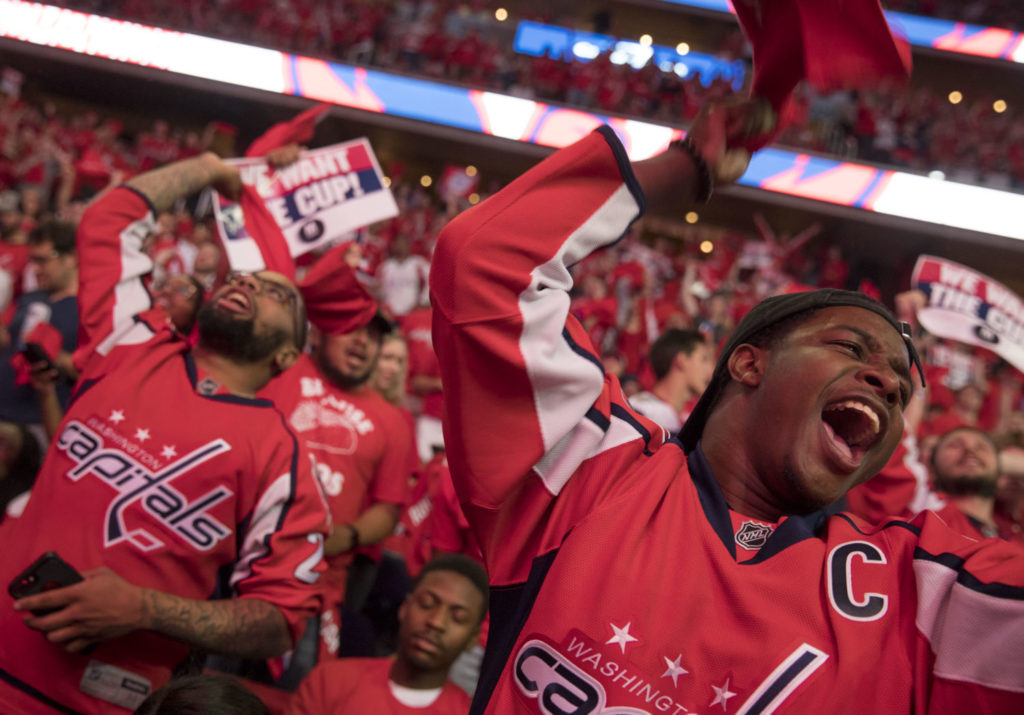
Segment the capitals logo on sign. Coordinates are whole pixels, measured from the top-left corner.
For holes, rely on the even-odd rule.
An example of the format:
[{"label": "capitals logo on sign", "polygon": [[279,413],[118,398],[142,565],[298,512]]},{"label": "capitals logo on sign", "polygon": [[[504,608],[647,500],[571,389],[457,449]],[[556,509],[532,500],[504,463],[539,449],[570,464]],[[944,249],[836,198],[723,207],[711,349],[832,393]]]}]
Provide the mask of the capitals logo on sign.
[{"label": "capitals logo on sign", "polygon": [[735,535],[735,540],[738,545],[747,550],[758,550],[764,546],[770,536],[774,531],[772,526],[751,521],[745,521]]}]

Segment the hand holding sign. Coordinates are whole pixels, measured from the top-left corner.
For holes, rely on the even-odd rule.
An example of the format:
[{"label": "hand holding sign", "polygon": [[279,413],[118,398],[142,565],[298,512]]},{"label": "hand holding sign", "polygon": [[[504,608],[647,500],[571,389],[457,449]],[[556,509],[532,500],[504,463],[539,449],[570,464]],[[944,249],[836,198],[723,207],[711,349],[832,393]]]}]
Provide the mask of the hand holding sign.
[{"label": "hand holding sign", "polygon": [[[299,151],[300,147],[293,145],[273,150],[274,163],[280,166],[284,159],[297,159],[283,168],[274,168],[268,158],[237,159],[229,162],[238,168],[242,182],[253,187],[285,239],[291,256],[295,257],[341,238],[353,230],[398,214],[398,209],[368,140],[363,138],[310,151]],[[263,268],[265,263],[251,226],[247,226],[238,205],[219,196],[214,205],[219,234],[226,248],[231,266],[242,271]]]}]

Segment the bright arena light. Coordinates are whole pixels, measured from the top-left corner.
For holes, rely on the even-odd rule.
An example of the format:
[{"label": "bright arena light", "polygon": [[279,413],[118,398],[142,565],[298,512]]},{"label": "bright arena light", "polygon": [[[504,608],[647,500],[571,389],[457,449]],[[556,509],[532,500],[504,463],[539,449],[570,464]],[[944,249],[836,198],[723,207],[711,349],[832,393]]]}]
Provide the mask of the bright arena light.
[{"label": "bright arena light", "polygon": [[1007,108],[1007,103],[1003,99],[997,100],[993,103],[993,110],[997,113],[1001,113],[1005,112]]},{"label": "bright arena light", "polygon": [[572,50],[573,54],[581,59],[593,59],[599,56],[601,52],[600,48],[596,44],[586,41],[579,41],[574,44]]},{"label": "bright arena light", "polygon": [[702,253],[706,254],[710,254],[714,249],[714,245],[712,241],[708,240],[703,240],[700,244],[699,248]]},{"label": "bright arena light", "polygon": [[950,103],[955,105],[960,103],[964,97],[960,91],[953,90],[955,91],[950,92],[948,96],[948,100]]},{"label": "bright arena light", "polygon": [[690,47],[688,43],[684,42],[680,42],[676,47],[676,50],[679,55],[687,55],[690,51]]},{"label": "bright arena light", "polygon": [[423,175],[420,179],[420,184],[425,188],[430,187],[433,182],[432,178],[428,175]]},{"label": "bright arena light", "polygon": [[695,224],[699,220],[699,216],[697,212],[693,211],[690,211],[685,214],[685,221],[690,224]]},{"label": "bright arena light", "polygon": [[639,39],[639,43],[643,46],[647,47],[653,44],[653,37],[648,34],[643,34]]},{"label": "bright arena light", "polygon": [[499,22],[503,22],[508,19],[509,14],[506,8],[499,8],[495,10],[495,17]]},{"label": "bright arena light", "polygon": [[465,174],[470,177],[476,176],[477,172],[477,168],[472,165],[468,165],[470,166],[465,167]]}]

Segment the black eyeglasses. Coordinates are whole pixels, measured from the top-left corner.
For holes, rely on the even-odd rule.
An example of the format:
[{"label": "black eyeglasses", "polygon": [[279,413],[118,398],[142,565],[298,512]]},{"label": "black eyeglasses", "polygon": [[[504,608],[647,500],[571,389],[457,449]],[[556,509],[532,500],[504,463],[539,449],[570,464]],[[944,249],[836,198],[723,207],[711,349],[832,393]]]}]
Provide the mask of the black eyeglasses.
[{"label": "black eyeglasses", "polygon": [[232,271],[226,278],[226,284],[235,287],[253,287],[255,295],[260,295],[265,292],[271,299],[282,305],[290,305],[293,319],[293,339],[300,351],[305,345],[305,325],[300,314],[299,305],[296,294],[288,287],[250,272],[242,271]]},{"label": "black eyeglasses", "polygon": [[157,293],[167,291],[187,299],[191,298],[197,293],[197,287],[187,279],[176,280],[172,278],[167,278],[153,284],[153,292]]},{"label": "black eyeglasses", "polygon": [[259,295],[265,292],[276,302],[286,306],[295,300],[295,294],[287,287],[268,279],[263,278],[253,273],[241,271],[233,271],[226,277],[226,284],[236,287],[242,287],[248,285],[256,286],[255,294]]}]

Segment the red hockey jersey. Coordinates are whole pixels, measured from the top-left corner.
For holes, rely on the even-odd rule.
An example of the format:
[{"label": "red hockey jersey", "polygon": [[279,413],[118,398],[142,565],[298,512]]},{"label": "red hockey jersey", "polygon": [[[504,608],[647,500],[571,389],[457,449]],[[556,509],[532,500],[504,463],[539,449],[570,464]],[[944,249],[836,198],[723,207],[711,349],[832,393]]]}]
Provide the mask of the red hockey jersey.
[{"label": "red hockey jersey", "polygon": [[644,199],[619,140],[606,128],[551,157],[449,225],[438,242],[431,276],[434,334],[445,385],[448,458],[465,513],[481,542],[492,584],[491,634],[473,709],[478,713],[844,713],[1021,712],[1024,708],[1024,559],[1001,543],[967,541],[929,514],[876,529],[850,515],[792,517],[767,525],[731,512],[699,448],[686,458],[679,443],[629,408],[616,379],[606,376],[579,323],[569,317],[570,266],[595,249],[614,243],[643,211]]},{"label": "red hockey jersey", "polygon": [[[83,342],[96,350],[89,359],[78,392],[46,457],[25,512],[7,528],[0,578],[4,585],[45,551],[55,551],[79,571],[106,565],[132,583],[192,599],[206,599],[216,592],[271,602],[281,610],[296,637],[319,603],[317,590],[327,518],[324,502],[292,432],[271,402],[229,395],[195,366],[185,340],[175,333],[160,310],[136,315],[150,307],[149,296],[139,279],[151,267],[140,246],[156,222],[146,199],[122,187],[96,202],[84,215],[79,230]],[[48,712],[128,712],[165,681],[187,655],[188,647],[144,630],[102,643],[89,655],[70,655],[24,625],[4,588],[0,603],[0,710],[6,714]]]}]

